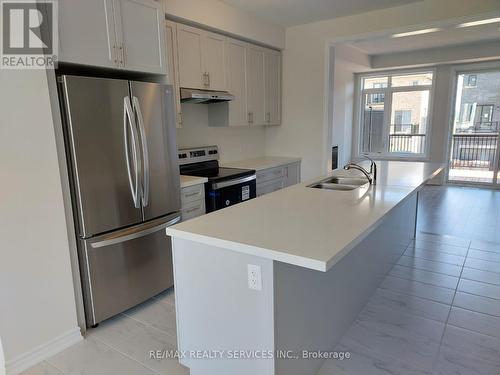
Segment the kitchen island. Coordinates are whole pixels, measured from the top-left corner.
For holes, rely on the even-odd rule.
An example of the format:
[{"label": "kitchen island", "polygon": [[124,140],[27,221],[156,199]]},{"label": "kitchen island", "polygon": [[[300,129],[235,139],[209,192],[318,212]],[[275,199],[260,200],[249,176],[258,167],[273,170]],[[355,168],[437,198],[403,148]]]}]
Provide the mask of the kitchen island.
[{"label": "kitchen island", "polygon": [[[443,165],[430,163],[378,162],[378,177],[376,185],[365,185],[351,191],[323,190],[309,187],[315,180],[293,186],[168,228],[166,233],[172,237],[173,248],[178,340],[178,349],[188,354],[180,360],[194,374],[315,374],[325,360],[317,353],[331,351],[386,274],[415,236],[418,191],[425,183],[442,171]],[[359,171],[333,171],[333,175],[353,176]]]}]

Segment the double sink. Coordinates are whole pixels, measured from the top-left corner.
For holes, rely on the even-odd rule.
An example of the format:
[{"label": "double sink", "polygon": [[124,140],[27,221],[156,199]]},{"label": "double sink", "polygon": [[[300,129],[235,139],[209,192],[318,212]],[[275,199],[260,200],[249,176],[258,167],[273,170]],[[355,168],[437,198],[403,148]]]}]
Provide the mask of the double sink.
[{"label": "double sink", "polygon": [[348,191],[354,190],[370,183],[366,178],[349,177],[335,176],[333,177],[329,177],[318,182],[308,185],[308,187],[322,189]]}]

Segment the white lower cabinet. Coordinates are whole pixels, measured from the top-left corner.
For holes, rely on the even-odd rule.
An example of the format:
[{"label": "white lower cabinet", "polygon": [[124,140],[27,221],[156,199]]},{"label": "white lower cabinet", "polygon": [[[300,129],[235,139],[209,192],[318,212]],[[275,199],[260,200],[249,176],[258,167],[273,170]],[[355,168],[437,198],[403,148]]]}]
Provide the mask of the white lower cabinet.
[{"label": "white lower cabinet", "polygon": [[287,182],[286,186],[289,186],[294,185],[300,183],[301,179],[301,165],[300,161],[296,161],[298,162],[291,163],[287,165]]},{"label": "white lower cabinet", "polygon": [[276,167],[262,170],[258,172],[257,173],[257,182],[263,183],[266,182],[278,179],[286,179],[287,173],[287,166],[279,166],[281,167]]},{"label": "white lower cabinet", "polygon": [[205,206],[205,202],[204,200],[202,201],[198,201],[192,202],[188,204],[183,205],[182,210],[182,221],[185,221],[205,214],[206,212]]},{"label": "white lower cabinet", "polygon": [[204,214],[206,213],[204,184],[192,185],[194,186],[185,187],[181,189],[181,208],[182,222]]},{"label": "white lower cabinet", "polygon": [[286,187],[286,179],[282,178],[262,183],[257,182],[257,196],[261,196],[284,188]]},{"label": "white lower cabinet", "polygon": [[295,162],[286,165],[265,169],[257,172],[256,176],[257,178],[256,182],[257,188],[257,196],[261,196],[284,188],[296,184],[300,182],[300,162]]}]

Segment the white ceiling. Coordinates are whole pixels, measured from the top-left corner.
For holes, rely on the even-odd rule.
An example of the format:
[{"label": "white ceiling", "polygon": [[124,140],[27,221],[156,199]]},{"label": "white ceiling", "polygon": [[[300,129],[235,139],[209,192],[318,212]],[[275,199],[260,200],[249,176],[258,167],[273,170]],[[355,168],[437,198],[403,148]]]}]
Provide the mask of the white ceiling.
[{"label": "white ceiling", "polygon": [[500,40],[500,23],[464,28],[458,28],[451,26],[441,31],[432,33],[398,38],[383,37],[357,41],[349,44],[357,47],[370,55],[376,55],[390,53],[441,47],[453,45],[466,44],[477,42],[492,40]]},{"label": "white ceiling", "polygon": [[258,17],[271,23],[287,27],[312,22],[356,14],[362,13],[374,10],[403,5],[422,0],[221,0],[222,2],[253,14]]}]

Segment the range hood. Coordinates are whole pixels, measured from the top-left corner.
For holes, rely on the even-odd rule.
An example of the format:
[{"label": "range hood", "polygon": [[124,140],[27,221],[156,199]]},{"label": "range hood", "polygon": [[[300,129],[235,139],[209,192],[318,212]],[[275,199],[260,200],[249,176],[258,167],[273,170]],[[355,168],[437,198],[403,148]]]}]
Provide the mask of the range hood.
[{"label": "range hood", "polygon": [[197,89],[181,88],[180,90],[181,98],[181,102],[186,103],[195,103],[206,104],[224,102],[230,101],[234,99],[234,96],[229,93],[224,91],[220,91],[202,90]]}]

